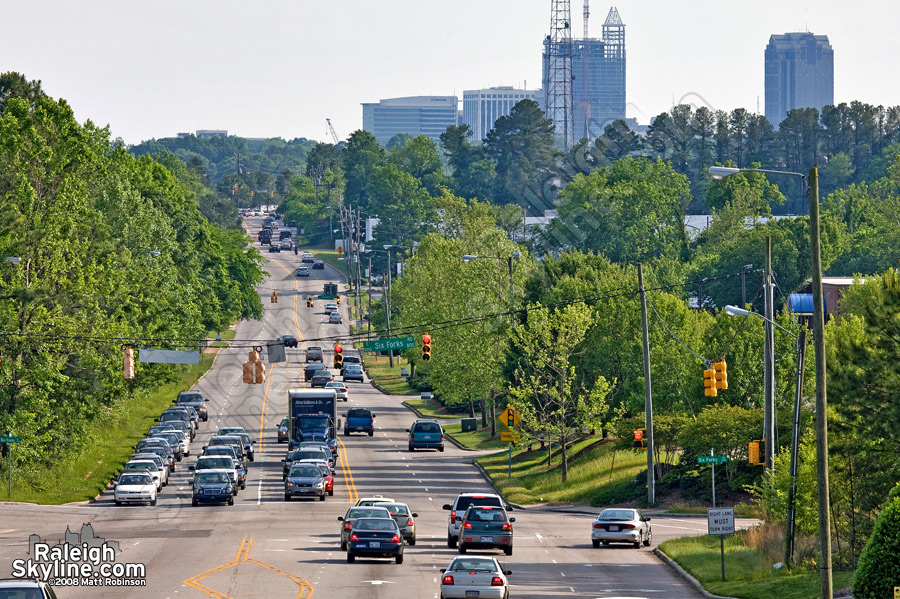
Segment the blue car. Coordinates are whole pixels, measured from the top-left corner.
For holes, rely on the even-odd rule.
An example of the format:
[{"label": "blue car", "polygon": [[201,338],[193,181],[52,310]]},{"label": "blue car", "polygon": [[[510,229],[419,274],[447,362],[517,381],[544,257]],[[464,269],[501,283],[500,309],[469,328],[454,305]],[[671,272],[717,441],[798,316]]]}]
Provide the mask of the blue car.
[{"label": "blue car", "polygon": [[347,411],[345,416],[344,427],[344,434],[348,435],[353,432],[359,432],[368,433],[369,437],[374,435],[374,421],[375,415],[369,409],[361,408],[354,408]]},{"label": "blue car", "polygon": [[417,449],[436,449],[442,452],[444,451],[444,435],[440,424],[434,420],[416,420],[408,431],[409,435],[408,450],[413,451]]},{"label": "blue car", "polygon": [[234,505],[234,489],[231,482],[228,471],[223,469],[208,469],[197,472],[195,478],[193,485],[192,500],[192,505],[196,506],[202,503],[226,503],[229,505]]}]

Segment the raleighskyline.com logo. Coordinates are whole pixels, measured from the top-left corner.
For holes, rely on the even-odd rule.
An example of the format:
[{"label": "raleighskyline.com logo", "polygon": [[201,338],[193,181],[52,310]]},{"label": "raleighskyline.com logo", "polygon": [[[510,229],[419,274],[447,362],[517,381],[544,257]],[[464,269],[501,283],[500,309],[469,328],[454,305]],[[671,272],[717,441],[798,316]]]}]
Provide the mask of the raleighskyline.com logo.
[{"label": "raleighskyline.com logo", "polygon": [[146,586],[146,566],[141,563],[119,563],[116,558],[121,551],[118,542],[96,537],[91,524],[83,524],[80,533],[72,533],[67,528],[63,542],[52,545],[34,534],[29,539],[29,557],[12,561],[12,576],[16,578],[40,580],[54,586]]}]

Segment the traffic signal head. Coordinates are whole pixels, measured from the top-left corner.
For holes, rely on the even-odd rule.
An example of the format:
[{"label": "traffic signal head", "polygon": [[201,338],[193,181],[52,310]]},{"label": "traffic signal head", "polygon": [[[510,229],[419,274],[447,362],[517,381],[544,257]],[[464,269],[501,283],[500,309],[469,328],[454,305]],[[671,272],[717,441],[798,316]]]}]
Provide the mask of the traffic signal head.
[{"label": "traffic signal head", "polygon": [[339,295],[337,296],[336,297],[336,302],[339,306],[341,302],[341,297]]},{"label": "traffic signal head", "polygon": [[642,449],[647,447],[646,440],[646,428],[641,428],[634,431],[633,436],[633,447]]},{"label": "traffic signal head", "polygon": [[133,348],[129,346],[125,348],[124,353],[124,379],[134,379],[134,353]]},{"label": "traffic signal head", "polygon": [[751,465],[765,465],[765,440],[754,440],[749,443],[749,458],[748,460]]},{"label": "traffic signal head", "polygon": [[422,360],[427,361],[431,359],[431,338],[428,333],[424,333],[422,339],[423,344],[422,349]]},{"label": "traffic signal head", "polygon": [[704,378],[705,396],[710,396],[714,397],[717,396],[716,379],[716,371],[713,367],[708,369],[704,370]]},{"label": "traffic signal head", "polygon": [[713,364],[713,368],[715,371],[715,388],[718,390],[725,390],[728,388],[727,377],[727,366],[726,361],[723,359]]},{"label": "traffic signal head", "polygon": [[341,344],[339,343],[334,346],[334,368],[338,368],[338,369],[342,368],[343,359],[342,352],[343,349]]}]

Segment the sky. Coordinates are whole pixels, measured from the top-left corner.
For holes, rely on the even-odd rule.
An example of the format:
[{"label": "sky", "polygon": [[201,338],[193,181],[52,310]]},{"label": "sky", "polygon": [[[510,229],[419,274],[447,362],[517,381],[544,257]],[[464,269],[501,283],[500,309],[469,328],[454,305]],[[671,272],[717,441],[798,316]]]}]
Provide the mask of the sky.
[{"label": "sky", "polygon": [[[502,85],[540,88],[542,39],[549,33],[551,0],[260,0],[251,3],[228,0],[151,0],[143,3],[118,0],[0,0],[0,72],[14,71],[42,81],[44,92],[70,103],[78,120],[109,126],[112,135],[130,144],[202,129],[226,129],[231,134],[248,137],[302,137],[329,142],[325,118],[330,118],[340,140],[362,127],[362,103],[409,95],[462,95],[463,90]],[[827,35],[835,54],[835,102],[858,100],[884,106],[900,105],[900,79],[896,65],[900,52],[900,3],[893,0],[763,0],[727,2],[707,0],[615,0],[626,30],[628,116],[644,124],[676,103],[705,104],[715,109],[764,109],[764,50],[770,35],[802,30]],[[590,37],[598,37],[611,4],[591,0]],[[583,30],[583,0],[572,0],[572,19],[577,38]]]}]

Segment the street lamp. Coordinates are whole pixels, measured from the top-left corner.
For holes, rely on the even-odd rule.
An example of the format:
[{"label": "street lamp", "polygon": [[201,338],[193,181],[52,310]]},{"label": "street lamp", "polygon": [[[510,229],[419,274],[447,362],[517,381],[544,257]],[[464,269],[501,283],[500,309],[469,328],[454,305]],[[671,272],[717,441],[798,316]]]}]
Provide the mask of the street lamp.
[{"label": "street lamp", "polygon": [[[830,520],[830,510],[828,458],[826,364],[824,331],[824,302],[822,288],[822,277],[818,190],[818,178],[817,165],[809,169],[808,192],[809,197],[810,243],[813,304],[813,327],[816,367],[816,431],[818,518],[820,593],[821,597],[832,597],[833,591]],[[800,173],[754,169],[738,169],[717,166],[709,168],[709,174],[714,178],[721,178],[744,171],[800,176],[805,189],[807,185],[806,176]]]}]

